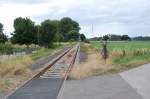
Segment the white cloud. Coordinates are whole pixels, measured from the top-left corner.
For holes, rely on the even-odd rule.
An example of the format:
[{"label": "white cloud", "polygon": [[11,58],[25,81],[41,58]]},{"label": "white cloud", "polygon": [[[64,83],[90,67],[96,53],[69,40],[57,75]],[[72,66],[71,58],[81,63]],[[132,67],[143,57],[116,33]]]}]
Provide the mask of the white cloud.
[{"label": "white cloud", "polygon": [[[1,0],[0,3],[0,11],[1,13],[0,18],[0,22],[2,22],[5,26],[5,32],[12,32],[13,30],[13,20],[17,17],[21,16],[22,17],[28,17],[32,19],[37,22],[39,22],[45,19],[46,18],[51,18],[56,19],[67,16],[71,17],[78,21],[81,25],[82,29],[81,32],[85,33],[88,37],[100,35],[107,33],[127,33],[130,35],[135,36],[133,35],[138,35],[137,33],[143,31],[143,35],[149,35],[150,29],[149,30],[150,24],[150,13],[149,15],[150,7],[150,1],[148,0],[41,0],[43,1],[37,0],[25,0]],[[96,34],[91,34],[91,27],[92,23],[94,26],[94,33]]]},{"label": "white cloud", "polygon": [[42,14],[46,14],[51,11],[48,7],[47,4],[30,4],[32,5],[24,4],[1,4],[0,7],[0,11],[1,13],[0,18],[0,22],[2,22],[3,23],[5,27],[4,28],[5,32],[12,32],[13,30],[13,20],[17,17],[29,17],[31,18],[35,16],[40,16]]}]

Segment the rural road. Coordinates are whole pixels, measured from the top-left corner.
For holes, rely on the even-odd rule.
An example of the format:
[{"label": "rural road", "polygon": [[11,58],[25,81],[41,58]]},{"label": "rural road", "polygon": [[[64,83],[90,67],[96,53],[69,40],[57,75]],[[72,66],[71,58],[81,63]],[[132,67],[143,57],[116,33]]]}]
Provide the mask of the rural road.
[{"label": "rural road", "polygon": [[140,67],[127,71],[123,72],[119,74],[110,75],[93,77],[81,80],[72,80],[68,81],[67,80],[62,98],[63,99],[150,99],[150,83],[149,85],[150,79],[150,64],[147,64]]}]

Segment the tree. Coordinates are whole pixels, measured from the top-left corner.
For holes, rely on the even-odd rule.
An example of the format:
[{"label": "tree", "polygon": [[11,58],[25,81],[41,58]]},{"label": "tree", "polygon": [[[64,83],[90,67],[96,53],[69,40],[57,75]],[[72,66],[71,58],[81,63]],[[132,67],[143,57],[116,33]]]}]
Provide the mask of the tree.
[{"label": "tree", "polygon": [[31,22],[33,21],[27,18],[26,18],[19,17],[15,19],[14,22],[14,28],[15,30],[13,34],[12,34],[13,36],[11,40],[12,40],[12,43],[24,44],[28,45],[33,43],[37,43],[37,28],[34,23],[35,22]]},{"label": "tree", "polygon": [[72,25],[72,19],[67,17],[64,18],[63,17],[60,21],[59,27],[59,31],[63,36],[65,41],[67,41],[68,37],[68,33],[71,31],[72,27],[71,23]]},{"label": "tree", "polygon": [[53,42],[55,39],[57,31],[57,26],[55,21],[49,20],[45,20],[45,21],[41,23],[40,33],[40,37],[41,41],[40,43],[41,45],[49,48],[50,47],[52,47],[53,43]]},{"label": "tree", "polygon": [[55,37],[54,41],[57,42],[64,40],[63,39],[62,35],[59,31],[59,27],[60,21],[58,20],[53,20],[53,24],[55,25],[56,29]]},{"label": "tree", "polygon": [[75,30],[71,30],[73,31],[70,31],[68,36],[69,40],[71,40],[75,41],[79,40],[79,33]]},{"label": "tree", "polygon": [[0,33],[4,32],[3,31],[3,25],[4,24],[0,23]]},{"label": "tree", "polygon": [[140,36],[136,37],[133,37],[133,40],[140,41],[150,41],[150,36]]},{"label": "tree", "polygon": [[3,32],[3,26],[0,22],[0,43],[6,43],[4,42],[8,41],[7,37]]},{"label": "tree", "polygon": [[131,38],[127,35],[122,35],[121,40],[131,40]]},{"label": "tree", "polygon": [[80,34],[80,37],[81,41],[85,41],[86,39],[85,35],[84,34]]},{"label": "tree", "polygon": [[0,33],[0,43],[6,43],[4,42],[8,41],[7,36],[2,33]]},{"label": "tree", "polygon": [[110,36],[106,35],[102,37],[104,38],[102,40],[106,41],[110,38],[108,37]]},{"label": "tree", "polygon": [[78,32],[79,32],[80,29],[79,24],[80,23],[75,22],[77,21],[72,20],[72,30],[74,30]]},{"label": "tree", "polygon": [[109,40],[112,41],[121,41],[121,37],[123,36],[120,35],[110,34],[109,36]]},{"label": "tree", "polygon": [[68,17],[65,17],[60,20],[59,29],[59,33],[61,33],[64,39],[64,41],[67,41],[73,38],[69,38],[69,35],[71,34],[69,34],[72,30],[76,31],[77,34],[79,34],[79,30],[80,30],[79,24],[75,21]]}]

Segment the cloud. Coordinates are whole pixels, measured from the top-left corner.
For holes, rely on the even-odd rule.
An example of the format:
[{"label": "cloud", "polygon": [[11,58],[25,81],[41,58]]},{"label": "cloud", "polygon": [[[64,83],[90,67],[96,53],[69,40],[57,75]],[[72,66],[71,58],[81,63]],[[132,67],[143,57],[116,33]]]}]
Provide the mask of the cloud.
[{"label": "cloud", "polygon": [[13,4],[13,6],[10,2],[10,4],[8,3],[6,4],[0,5],[0,11],[1,13],[0,18],[0,22],[2,22],[3,23],[5,27],[4,28],[5,32],[13,32],[13,23],[14,19],[21,16],[22,17],[27,17],[31,18],[35,16],[39,16],[43,14],[47,14],[47,12],[51,12],[52,11],[48,8],[47,4],[30,4],[32,5],[24,4]]},{"label": "cloud", "polygon": [[[5,25],[5,29],[4,27],[6,33],[14,31],[13,30],[13,20],[17,17],[21,16],[24,17],[28,17],[37,22],[38,23],[44,20],[49,18],[52,19],[59,19],[63,17],[68,16],[74,19],[80,23],[81,27],[81,32],[86,34],[89,37],[100,35],[105,35],[103,34],[110,33],[121,34],[126,33],[132,36],[141,35],[149,35],[150,31],[149,26],[150,28],[150,1],[148,0],[41,0],[1,0],[0,3],[0,11],[1,13],[0,18],[0,22],[1,22]],[[91,33],[91,28],[92,24],[94,27],[93,32],[95,33]]]}]

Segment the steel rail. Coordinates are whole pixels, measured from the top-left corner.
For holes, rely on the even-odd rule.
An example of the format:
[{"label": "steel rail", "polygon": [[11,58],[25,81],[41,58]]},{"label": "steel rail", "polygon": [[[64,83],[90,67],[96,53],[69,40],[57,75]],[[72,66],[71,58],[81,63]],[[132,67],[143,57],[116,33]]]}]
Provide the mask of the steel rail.
[{"label": "steel rail", "polygon": [[[50,63],[49,62],[47,66],[45,66],[45,68],[41,70],[39,73],[35,74],[31,79],[25,82],[24,84],[18,87],[16,90],[9,94],[9,95],[6,96],[5,99],[9,98],[9,96],[11,96],[13,93],[15,93],[15,91],[17,91],[19,88],[23,87],[26,84],[35,78],[39,78],[40,76],[43,75],[46,71],[49,70],[54,64],[57,63],[57,61],[59,61],[61,58],[63,58],[63,56],[65,56],[72,49],[73,49],[75,45],[76,46],[76,44],[72,45],[72,46],[60,55],[56,57],[54,60],[53,60]],[[64,81],[66,79],[67,75],[65,74],[65,78],[64,78]],[[61,86],[60,86],[61,87]],[[61,89],[61,88],[60,89]]]},{"label": "steel rail", "polygon": [[61,85],[60,90],[58,94],[57,99],[62,99],[63,89],[64,91],[65,82],[68,78],[69,74],[71,71],[75,62],[79,51],[80,45],[78,42],[77,49],[74,56],[72,60],[66,73],[64,79],[62,83],[62,87]]}]

